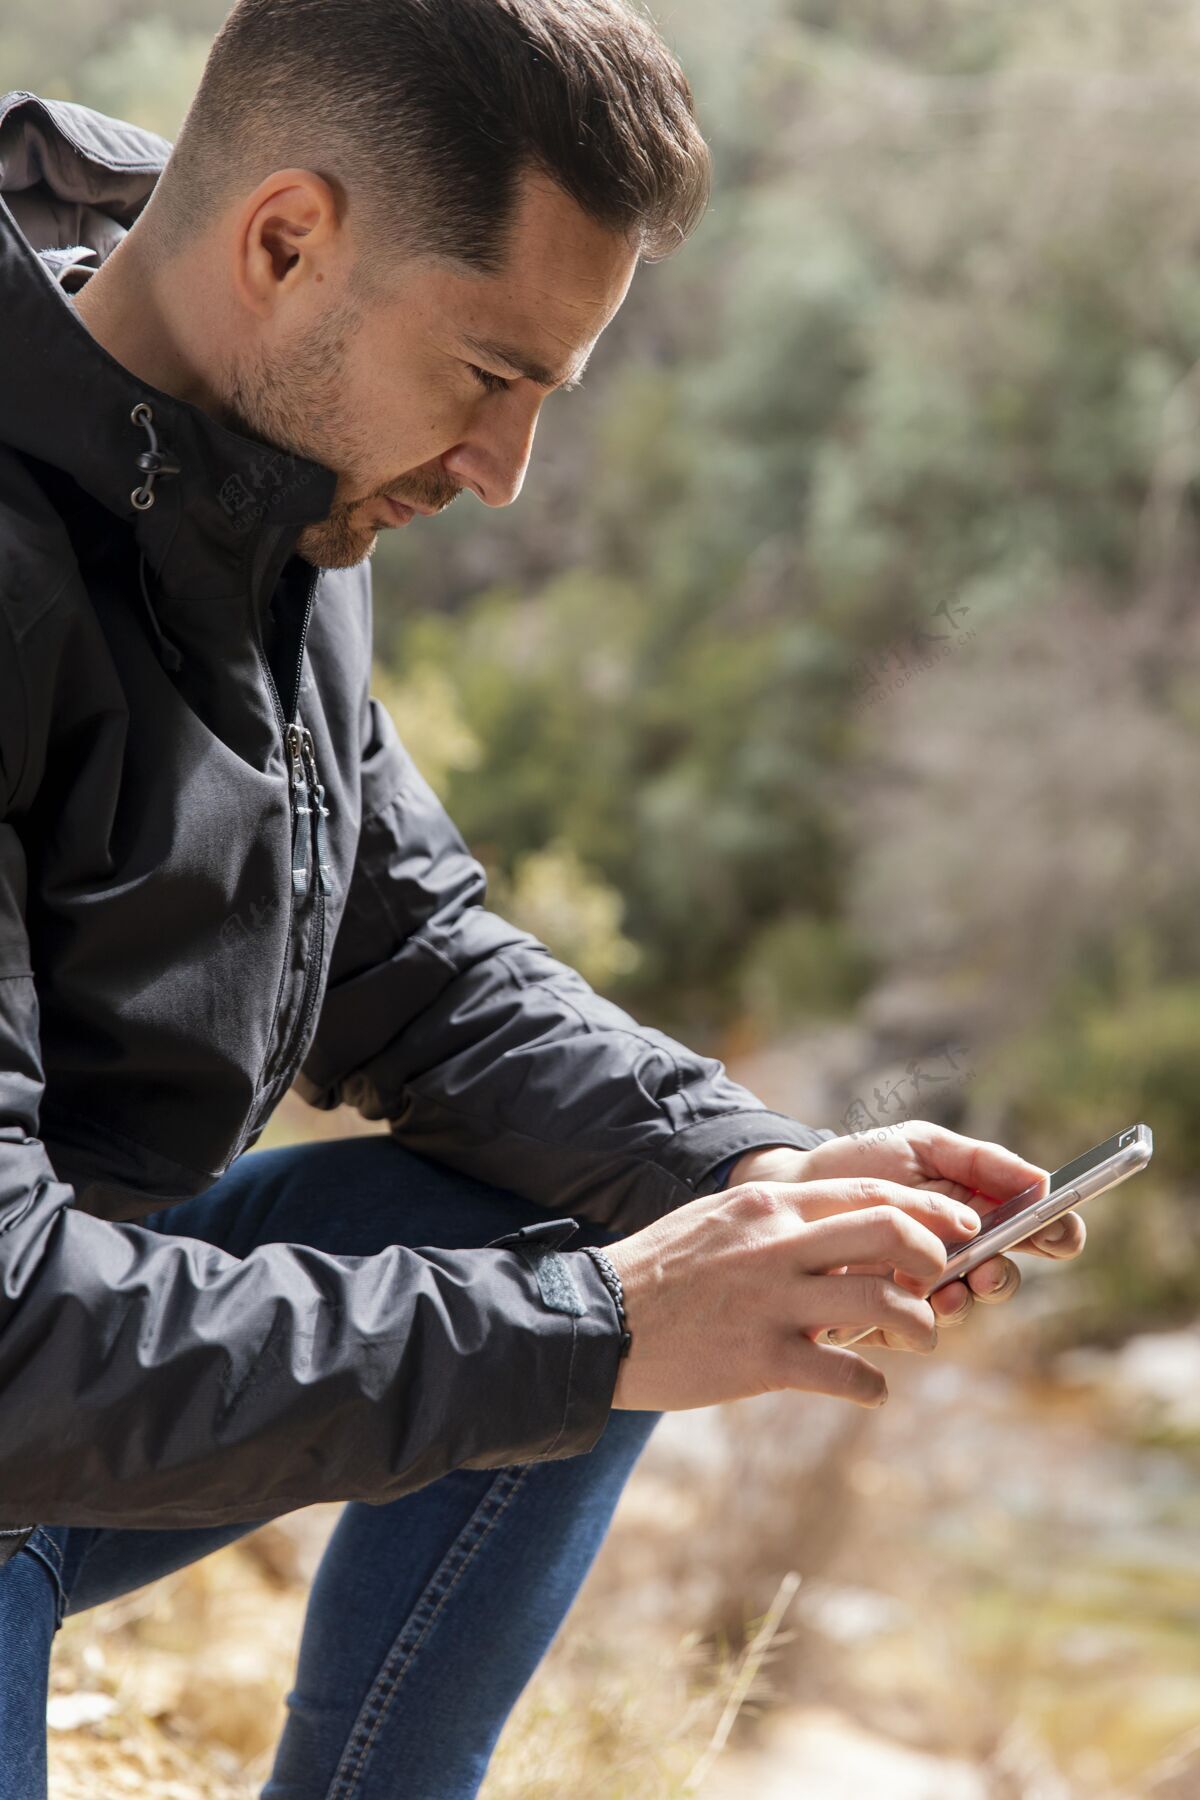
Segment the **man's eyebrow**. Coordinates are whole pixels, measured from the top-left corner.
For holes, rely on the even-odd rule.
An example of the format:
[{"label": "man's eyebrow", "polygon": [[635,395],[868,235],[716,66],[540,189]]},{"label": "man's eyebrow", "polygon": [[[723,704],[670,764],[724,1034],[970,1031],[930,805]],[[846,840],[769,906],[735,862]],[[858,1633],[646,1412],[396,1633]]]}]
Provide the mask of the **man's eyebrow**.
[{"label": "man's eyebrow", "polygon": [[571,391],[579,386],[589,357],[572,373],[561,375],[556,374],[539,361],[530,357],[519,350],[492,340],[479,339],[465,334],[460,340],[464,347],[487,362],[504,364],[515,376],[528,379],[545,388]]}]

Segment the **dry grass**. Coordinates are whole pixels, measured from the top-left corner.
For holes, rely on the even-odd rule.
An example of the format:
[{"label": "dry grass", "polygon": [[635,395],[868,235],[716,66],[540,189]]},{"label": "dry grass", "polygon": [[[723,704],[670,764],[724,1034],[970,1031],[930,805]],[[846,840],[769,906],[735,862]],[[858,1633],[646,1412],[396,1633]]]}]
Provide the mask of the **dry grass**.
[{"label": "dry grass", "polygon": [[[50,1790],[53,1800],[96,1800],[97,1795],[135,1793],[147,1800],[245,1800],[256,1794],[280,1730],[303,1618],[310,1547],[327,1533],[338,1508],[315,1508],[287,1523],[280,1522],[118,1601],[66,1619],[56,1641],[51,1669]],[[95,1696],[112,1707],[104,1718],[70,1729],[54,1729],[55,1714],[72,1716],[66,1697]]]},{"label": "dry grass", "polygon": [[[1200,1657],[1183,1628],[1200,1590],[1188,1561],[1158,1571],[1161,1593],[1118,1530],[1113,1564],[1101,1543],[1110,1506],[1154,1509],[1153,1466],[1139,1472],[1136,1450],[1106,1442],[1061,1394],[1041,1402],[987,1373],[1015,1326],[994,1312],[936,1358],[889,1357],[890,1405],[871,1415],[811,1395],[786,1395],[665,1419],[624,1493],[608,1538],[564,1626],[507,1724],[482,1793],[490,1800],[727,1800],[788,1794],[803,1780],[806,1800],[843,1800],[830,1767],[872,1768],[871,1791],[998,1800],[1172,1800],[1200,1790],[1200,1747],[1195,1738]],[[52,1800],[138,1793],[145,1800],[253,1800],[272,1763],[311,1576],[337,1508],[315,1508],[280,1521],[139,1593],[66,1621],[55,1647],[52,1689],[58,1708],[68,1696],[99,1696],[107,1716],[51,1733]],[[1188,1526],[1168,1493],[1163,1531]]]},{"label": "dry grass", "polygon": [[[312,1571],[338,1508],[314,1508],[273,1524],[130,1596],[65,1620],[53,1653],[49,1747],[51,1800],[88,1800],[127,1793],[149,1800],[253,1800],[269,1770],[284,1714]],[[698,1791],[693,1772],[708,1765],[749,1695],[777,1628],[778,1613],[760,1623],[759,1641],[747,1657],[721,1653],[661,1617],[647,1616],[629,1631],[621,1576],[649,1550],[643,1519],[659,1490],[648,1476],[646,1496],[628,1489],[625,1508],[570,1617],[506,1727],[483,1792],[487,1800],[557,1800],[568,1791],[579,1800],[679,1800]]]}]

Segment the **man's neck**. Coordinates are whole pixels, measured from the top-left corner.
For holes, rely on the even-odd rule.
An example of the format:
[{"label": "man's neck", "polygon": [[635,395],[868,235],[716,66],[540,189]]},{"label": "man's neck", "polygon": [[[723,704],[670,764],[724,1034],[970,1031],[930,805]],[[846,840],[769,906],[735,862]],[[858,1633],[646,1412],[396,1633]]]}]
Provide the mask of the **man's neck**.
[{"label": "man's neck", "polygon": [[163,304],[164,282],[139,254],[133,230],[70,297],[91,334],[111,356],[134,375],[160,391],[217,414],[216,396],[181,352]]}]

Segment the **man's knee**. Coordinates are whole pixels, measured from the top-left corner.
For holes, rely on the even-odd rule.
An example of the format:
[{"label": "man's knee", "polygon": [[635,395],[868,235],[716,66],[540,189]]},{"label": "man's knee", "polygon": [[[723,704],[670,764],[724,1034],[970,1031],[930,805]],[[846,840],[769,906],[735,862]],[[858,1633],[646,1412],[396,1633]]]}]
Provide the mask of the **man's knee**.
[{"label": "man's knee", "polygon": [[[19,1627],[26,1627],[36,1615],[43,1614],[51,1623],[51,1636],[61,1626],[66,1604],[63,1569],[66,1528],[37,1525],[24,1544],[0,1570],[0,1635],[9,1636]],[[19,1646],[14,1646],[15,1653],[19,1655]]]},{"label": "man's knee", "polygon": [[393,1244],[451,1249],[485,1247],[492,1238],[547,1216],[545,1208],[510,1191],[485,1183],[405,1148],[389,1135],[374,1133],[246,1152],[207,1193],[144,1222],[168,1234],[198,1237],[242,1257],[260,1243],[293,1242],[335,1254],[372,1255]]}]

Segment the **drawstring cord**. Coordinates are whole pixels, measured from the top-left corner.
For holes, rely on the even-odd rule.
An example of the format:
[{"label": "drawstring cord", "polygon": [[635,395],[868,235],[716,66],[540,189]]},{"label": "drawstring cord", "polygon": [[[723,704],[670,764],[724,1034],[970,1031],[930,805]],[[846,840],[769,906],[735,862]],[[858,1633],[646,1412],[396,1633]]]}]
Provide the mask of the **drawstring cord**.
[{"label": "drawstring cord", "polygon": [[[161,447],[153,423],[153,411],[147,403],[141,401],[132,409],[131,422],[146,430],[150,441],[150,448],[138,455],[137,464],[144,477],[142,484],[133,490],[130,497],[132,505],[139,511],[146,511],[155,504],[154,482],[158,477],[180,473],[181,464]],[[147,579],[147,564],[144,552],[139,551],[139,581],[147,615],[154,634],[160,660],[169,671],[176,672],[183,667],[183,656],[177,647],[164,633],[151,600]]]},{"label": "drawstring cord", "polygon": [[156,497],[153,484],[158,475],[180,474],[181,466],[168,452],[160,449],[157,435],[154,429],[152,409],[146,402],[136,404],[131,413],[131,421],[146,430],[150,440],[150,449],[140,453],[136,460],[145,477],[144,482],[130,494],[131,502],[139,510],[146,510],[153,506]]}]

